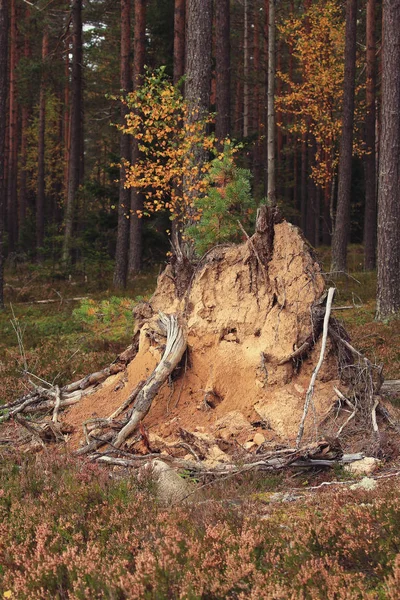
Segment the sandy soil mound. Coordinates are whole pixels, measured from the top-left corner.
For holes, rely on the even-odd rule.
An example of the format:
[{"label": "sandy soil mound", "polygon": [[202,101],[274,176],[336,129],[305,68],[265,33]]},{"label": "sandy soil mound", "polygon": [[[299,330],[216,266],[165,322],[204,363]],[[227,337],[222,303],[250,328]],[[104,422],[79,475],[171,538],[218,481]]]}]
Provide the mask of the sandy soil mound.
[{"label": "sandy soil mound", "polygon": [[[238,246],[217,247],[202,259],[183,298],[177,299],[172,270],[169,266],[159,278],[157,289],[149,304],[142,304],[136,311],[136,327],[139,338],[138,352],[125,371],[110,377],[92,394],[70,409],[64,419],[76,429],[71,438],[71,445],[76,448],[82,436],[82,422],[93,417],[107,417],[122,404],[138,382],[148,377],[160,359],[165,341],[158,327],[158,311],[181,314],[187,330],[188,350],[180,365],[155,399],[144,423],[152,443],[156,445],[160,437],[169,444],[182,437],[182,430],[197,436],[197,447],[207,446],[209,455],[215,454],[215,460],[223,460],[223,454],[239,444],[249,446],[264,442],[293,442],[301,419],[306,390],[321,347],[318,342],[301,364],[293,360],[286,360],[310,335],[313,329],[312,309],[322,296],[325,285],[321,270],[299,230],[286,221],[274,226],[273,250],[267,266],[260,259],[254,238]],[[328,342],[328,351],[316,385],[313,416],[309,418],[305,437],[313,434],[314,426],[331,406],[334,400],[333,385],[337,384],[338,372],[335,356]]]}]

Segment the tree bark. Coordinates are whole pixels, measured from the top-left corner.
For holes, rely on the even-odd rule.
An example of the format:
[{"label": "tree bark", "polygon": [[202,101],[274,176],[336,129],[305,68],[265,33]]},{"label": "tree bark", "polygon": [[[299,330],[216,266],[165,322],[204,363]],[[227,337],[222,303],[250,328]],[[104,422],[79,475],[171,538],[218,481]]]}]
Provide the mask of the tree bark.
[{"label": "tree bark", "polygon": [[174,50],[173,81],[176,86],[184,75],[185,65],[185,8],[186,0],[175,0],[174,21]]},{"label": "tree bark", "polygon": [[6,191],[4,183],[5,167],[5,148],[6,126],[6,114],[8,87],[8,39],[9,29],[8,0],[0,0],[0,309],[4,308],[4,300],[3,296],[4,282],[3,278],[4,270],[4,225],[5,207]]},{"label": "tree bark", "polygon": [[46,115],[46,88],[45,63],[48,52],[48,31],[44,28],[42,42],[42,64],[43,68],[40,87],[39,113],[38,146],[38,176],[37,187],[36,210],[36,247],[37,257],[39,258],[40,249],[43,245],[44,235],[45,213],[45,137]]},{"label": "tree bark", "polygon": [[346,7],[346,31],[343,111],[342,134],[340,149],[337,209],[332,244],[332,271],[345,271],[347,264],[347,248],[350,232],[350,204],[352,165],[354,106],[356,59],[357,2],[358,0],[347,0]]},{"label": "tree bark", "polygon": [[[263,119],[264,127],[267,125],[268,121],[268,59],[269,51],[268,53],[269,43],[269,0],[264,0],[264,21],[263,25],[264,41],[264,73],[265,81],[264,79],[263,109]],[[268,136],[264,134],[266,133],[264,128],[263,152],[264,176],[263,175],[264,183],[264,195],[267,196],[268,186]]]},{"label": "tree bark", "polygon": [[[140,272],[142,267],[143,243],[143,224],[142,220],[138,215],[138,211],[141,211],[143,207],[143,195],[134,188],[131,189],[130,208],[129,257],[128,270],[130,275]],[[134,0],[135,17],[134,30],[134,53],[133,76],[133,89],[136,90],[141,84],[144,72],[145,52],[146,0]],[[139,159],[139,150],[137,140],[132,140],[132,154],[131,161],[133,165]]]},{"label": "tree bark", "polygon": [[[27,105],[23,105],[21,119],[21,157],[20,166],[18,218],[19,223],[18,238],[20,244],[22,241],[24,232],[27,208],[27,174],[26,170],[28,143],[27,132],[29,123],[30,109]],[[23,54],[25,61],[28,61],[31,56],[30,41],[29,33],[26,30],[24,37],[24,50]],[[27,27],[30,19],[30,9],[27,5],[25,12],[25,23]]]},{"label": "tree bark", "polygon": [[307,197],[307,133],[303,133],[301,143],[301,174],[300,197],[300,218],[301,228],[304,234],[306,234],[307,218],[307,204],[308,206]]},{"label": "tree bark", "polygon": [[215,132],[218,140],[224,140],[230,133],[230,82],[231,78],[230,73],[230,0],[219,0],[215,5],[216,51],[215,59],[216,61],[216,109]]},{"label": "tree bark", "polygon": [[17,19],[16,0],[11,0],[10,5],[10,23],[9,72],[9,137],[8,150],[9,154],[8,159],[7,196],[7,220],[8,242],[8,251],[12,252],[15,250],[18,237],[17,183],[18,171],[18,137],[17,133],[18,117],[16,77],[17,57]]},{"label": "tree bark", "polygon": [[211,60],[212,38],[212,0],[188,0],[187,5],[187,29],[186,52],[186,82],[185,95],[186,99],[193,109],[198,109],[198,118],[202,118],[207,113],[209,106],[211,79]]},{"label": "tree bark", "polygon": [[275,135],[275,110],[274,105],[275,83],[275,39],[276,35],[275,12],[275,0],[269,0],[269,24],[268,47],[268,121],[267,125],[268,169],[268,181],[267,198],[270,206],[276,206],[276,176],[275,178],[276,166]]},{"label": "tree bark", "polygon": [[365,203],[364,226],[364,266],[365,270],[373,270],[376,265],[375,255],[376,245],[377,210],[376,199],[377,194],[376,183],[376,156],[375,147],[376,141],[375,137],[376,101],[376,63],[375,20],[376,0],[367,0],[366,29],[366,40],[367,44],[366,55],[366,98],[365,139],[367,149],[367,153],[364,158],[365,174]]},{"label": "tree bark", "polygon": [[73,52],[72,67],[71,100],[70,143],[70,147],[68,177],[68,190],[66,203],[65,222],[65,229],[62,256],[63,262],[67,262],[70,255],[70,246],[72,238],[76,195],[80,185],[83,167],[82,146],[82,69],[83,54],[82,33],[82,0],[73,0],[72,5],[72,40]]},{"label": "tree bark", "polygon": [[[125,161],[129,161],[131,154],[131,145],[129,136],[121,132],[120,135],[120,149],[121,161],[119,190],[118,223],[114,278],[114,286],[118,288],[126,288],[129,251],[129,222],[130,190],[125,187],[126,172]],[[120,72],[121,90],[125,93],[129,92],[131,87],[131,80],[130,57],[131,50],[130,37],[130,14],[131,4],[130,0],[121,0],[121,47]],[[125,124],[125,117],[128,112],[126,105],[121,103],[121,124]]]},{"label": "tree bark", "polygon": [[[187,0],[187,27],[186,50],[186,69],[185,98],[188,103],[190,112],[189,118],[191,123],[204,118],[207,114],[209,109],[211,82],[212,26],[212,0]],[[194,159],[199,166],[206,160],[206,153],[203,149],[193,148]],[[184,186],[187,196],[191,196],[190,188],[194,182],[186,179]],[[193,249],[188,243],[185,250],[190,257]]]},{"label": "tree bark", "polygon": [[249,134],[249,80],[248,82],[250,65],[249,58],[249,0],[244,0],[244,32],[243,41],[244,39],[243,48],[243,118],[243,137],[246,138]]},{"label": "tree bark", "polygon": [[378,258],[377,319],[381,320],[399,313],[400,309],[400,163],[400,63],[400,0],[384,0],[383,7],[383,54],[382,77],[382,113],[381,122],[379,186],[378,201]]},{"label": "tree bark", "polygon": [[70,62],[69,58],[70,50],[70,43],[69,24],[67,34],[65,40],[65,76],[64,99],[64,109],[63,132],[64,154],[64,199],[67,199],[68,195],[68,171],[70,159]]}]

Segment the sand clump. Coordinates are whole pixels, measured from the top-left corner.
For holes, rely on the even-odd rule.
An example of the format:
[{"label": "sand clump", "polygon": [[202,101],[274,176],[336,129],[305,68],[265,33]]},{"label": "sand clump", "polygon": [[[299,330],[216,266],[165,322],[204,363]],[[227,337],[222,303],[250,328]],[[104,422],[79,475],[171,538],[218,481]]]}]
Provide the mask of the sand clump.
[{"label": "sand clump", "polygon": [[[302,361],[286,360],[313,332],[312,308],[320,299],[326,286],[320,267],[298,229],[284,221],[274,226],[273,248],[268,265],[262,264],[251,240],[237,246],[216,247],[199,263],[185,296],[177,298],[171,266],[160,275],[156,291],[149,303],[145,303],[136,309],[136,326],[139,350],[124,372],[110,377],[93,393],[71,408],[63,418],[76,429],[69,442],[73,448],[78,447],[82,434],[82,422],[93,417],[107,417],[121,405],[138,382],[148,377],[160,359],[165,341],[157,325],[158,311],[180,314],[187,331],[188,348],[179,368],[158,394],[144,422],[145,429],[169,444],[182,438],[182,430],[198,434],[202,432],[211,436],[215,443],[210,443],[209,460],[223,460],[225,454],[253,441],[257,433],[263,436],[266,444],[293,443],[300,423],[306,391],[319,354],[320,341]],[[306,437],[314,434],[314,423],[318,423],[335,400],[333,386],[338,384],[338,365],[330,341],[315,389],[313,415],[307,422]]]}]

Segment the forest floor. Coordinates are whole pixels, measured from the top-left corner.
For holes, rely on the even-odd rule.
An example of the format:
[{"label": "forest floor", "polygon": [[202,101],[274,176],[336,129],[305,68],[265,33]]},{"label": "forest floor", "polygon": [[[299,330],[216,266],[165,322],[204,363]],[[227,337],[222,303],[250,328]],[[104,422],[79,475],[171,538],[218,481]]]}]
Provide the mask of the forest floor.
[{"label": "forest floor", "polygon": [[[338,598],[400,599],[400,505],[398,501],[400,463],[396,451],[376,475],[376,487],[370,490],[350,488],[357,481],[340,467],[327,471],[241,475],[205,489],[201,501],[166,508],[158,503],[151,481],[138,482],[134,478],[51,450],[32,456],[7,449],[0,432],[0,597],[22,599],[41,598],[133,598],[216,598]],[[155,286],[157,271],[138,277],[124,294],[114,293],[109,272],[77,273],[64,280],[44,267],[22,265],[6,273],[6,310],[0,314],[0,406],[25,392],[23,369],[48,382],[61,385],[84,376],[110,363],[130,343],[133,326],[132,308],[139,299],[150,297]],[[352,338],[352,344],[377,363],[383,363],[385,379],[400,379],[400,319],[380,324],[374,321],[376,274],[362,272],[362,247],[352,246],[349,257],[349,274],[334,280],[338,290],[335,306],[350,307],[336,312]],[[321,248],[319,256],[327,271],[330,251]],[[18,344],[16,330],[23,338],[22,347]],[[332,484],[313,490],[323,482]]]}]

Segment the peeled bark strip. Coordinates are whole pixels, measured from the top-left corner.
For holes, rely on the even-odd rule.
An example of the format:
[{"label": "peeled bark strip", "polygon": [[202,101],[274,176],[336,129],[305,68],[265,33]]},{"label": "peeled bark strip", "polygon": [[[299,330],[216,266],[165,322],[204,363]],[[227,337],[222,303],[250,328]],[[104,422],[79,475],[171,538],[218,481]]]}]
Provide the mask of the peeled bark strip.
[{"label": "peeled bark strip", "polygon": [[153,400],[164,383],[179,363],[186,349],[187,343],[186,336],[175,315],[165,315],[160,312],[160,320],[162,328],[166,331],[167,337],[167,342],[164,354],[160,362],[157,366],[139,394],[135,402],[130,420],[119,433],[113,444],[118,449],[133,432],[141,420],[145,417],[149,410]]}]

